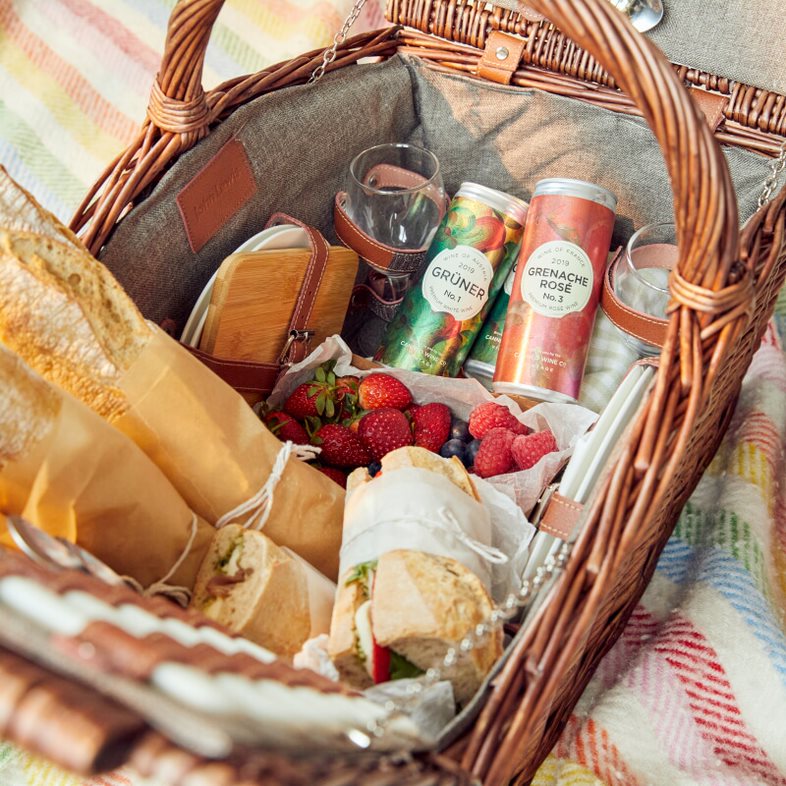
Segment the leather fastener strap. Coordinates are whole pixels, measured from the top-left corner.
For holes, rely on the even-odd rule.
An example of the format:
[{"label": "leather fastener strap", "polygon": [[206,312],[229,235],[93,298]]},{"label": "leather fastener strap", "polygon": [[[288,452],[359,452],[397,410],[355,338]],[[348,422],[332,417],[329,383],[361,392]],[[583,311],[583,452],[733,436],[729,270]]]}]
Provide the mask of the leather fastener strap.
[{"label": "leather fastener strap", "polygon": [[248,361],[223,359],[189,346],[183,345],[198,359],[225,382],[237,391],[243,393],[266,394],[272,391],[282,368],[277,364]]},{"label": "leather fastener strap", "polygon": [[265,228],[278,224],[285,223],[295,224],[307,232],[311,254],[300,290],[290,321],[287,341],[282,351],[280,361],[283,364],[297,363],[306,356],[310,339],[315,333],[309,325],[314,305],[326,270],[330,247],[325,239],[319,231],[295,218],[283,213],[274,213],[269,220]]},{"label": "leather fastener strap", "polygon": [[519,65],[525,46],[525,41],[521,38],[512,36],[495,30],[488,37],[483,56],[479,62],[477,72],[479,77],[501,84],[509,85],[512,77]]},{"label": "leather fastener strap", "polygon": [[730,97],[715,94],[696,87],[690,87],[689,92],[697,106],[704,116],[711,130],[715,132],[725,118],[725,113],[729,106],[730,102]]},{"label": "leather fastener strap", "polygon": [[539,529],[563,541],[568,541],[580,520],[584,508],[582,504],[563,496],[555,491],[550,498],[539,524]]},{"label": "leather fastener strap", "polygon": [[615,294],[614,283],[618,266],[624,258],[624,249],[621,248],[613,260],[607,267],[604,277],[603,287],[601,293],[601,306],[605,314],[614,325],[624,332],[635,337],[648,344],[662,348],[665,342],[668,325],[667,320],[653,317],[635,310],[622,303]]}]

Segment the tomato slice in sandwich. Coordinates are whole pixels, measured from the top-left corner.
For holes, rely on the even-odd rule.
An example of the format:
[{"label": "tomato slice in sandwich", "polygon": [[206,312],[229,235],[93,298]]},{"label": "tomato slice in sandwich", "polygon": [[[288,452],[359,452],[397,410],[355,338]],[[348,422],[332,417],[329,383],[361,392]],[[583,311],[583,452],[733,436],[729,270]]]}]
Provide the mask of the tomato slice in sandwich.
[{"label": "tomato slice in sandwich", "polygon": [[372,669],[372,678],[375,684],[379,684],[390,680],[391,655],[388,647],[380,646],[374,638],[373,640]]}]

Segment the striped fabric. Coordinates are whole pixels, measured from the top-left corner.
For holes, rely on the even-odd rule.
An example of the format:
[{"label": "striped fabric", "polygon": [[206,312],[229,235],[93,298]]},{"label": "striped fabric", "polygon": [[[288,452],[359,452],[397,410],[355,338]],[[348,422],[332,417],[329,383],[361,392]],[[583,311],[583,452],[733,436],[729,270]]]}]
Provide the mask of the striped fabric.
[{"label": "striped fabric", "polygon": [[[62,220],[69,221],[88,189],[108,163],[129,142],[142,119],[163,49],[167,21],[175,0],[0,0],[0,160],[14,177]],[[222,11],[213,33],[205,64],[204,84],[208,88],[232,76],[248,73],[329,42],[341,26],[352,4],[350,0],[230,0]],[[358,29],[383,25],[381,2],[370,0],[357,23]]]},{"label": "striped fabric", "polygon": [[786,784],[786,487],[784,483],[784,445],[786,441],[786,360],[780,338],[786,323],[786,298],[782,295],[775,318],[747,375],[733,422],[719,451],[685,509],[659,561],[655,577],[616,645],[606,656],[572,716],[561,739],[534,779],[535,786],[642,785],[748,786]]},{"label": "striped fabric", "polygon": [[[554,750],[535,778],[537,786],[599,784],[626,786],[786,784],[786,641],[783,609],[786,592],[786,495],[783,450],[786,433],[786,361],[780,339],[786,326],[786,303],[784,299],[747,377],[735,418],[719,453],[687,506],[661,559],[653,581],[616,646],[606,656]],[[0,162],[46,206],[67,221],[102,168],[129,140],[142,116],[163,45],[166,21],[174,0],[0,0]],[[206,61],[206,86],[327,43],[349,9],[350,0],[230,0],[218,20]],[[47,763],[0,742],[0,786],[152,786],[123,771],[87,782],[60,772]],[[594,408],[608,398],[600,368],[604,360],[624,369],[627,358],[610,326],[598,323],[595,344],[609,348],[590,359],[584,398]],[[371,0],[360,23],[368,28],[382,24],[379,3]]]}]

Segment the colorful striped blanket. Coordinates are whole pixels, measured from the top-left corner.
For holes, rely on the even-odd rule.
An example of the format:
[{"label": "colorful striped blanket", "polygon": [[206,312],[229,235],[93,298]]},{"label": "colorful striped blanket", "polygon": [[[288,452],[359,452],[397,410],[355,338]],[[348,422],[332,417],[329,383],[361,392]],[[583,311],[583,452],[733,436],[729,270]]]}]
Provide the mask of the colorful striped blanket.
[{"label": "colorful striped blanket", "polygon": [[[786,783],[786,488],[782,485],[786,431],[786,358],[781,341],[786,324],[786,302],[784,298],[748,374],[735,416],[721,449],[686,507],[658,565],[654,579],[616,646],[609,652],[578,705],[560,741],[535,778],[536,786],[559,784],[748,786]],[[163,46],[165,24],[174,0],[0,0],[0,161],[47,207],[66,221],[106,163],[127,143],[141,118]],[[205,65],[207,86],[239,73],[245,73],[329,41],[349,9],[349,0],[230,0],[219,18]],[[84,786],[85,781],[61,773],[47,763],[0,742],[0,786]],[[129,773],[121,772],[89,781],[90,786],[144,786]],[[360,25],[381,25],[380,4],[371,2]]]}]

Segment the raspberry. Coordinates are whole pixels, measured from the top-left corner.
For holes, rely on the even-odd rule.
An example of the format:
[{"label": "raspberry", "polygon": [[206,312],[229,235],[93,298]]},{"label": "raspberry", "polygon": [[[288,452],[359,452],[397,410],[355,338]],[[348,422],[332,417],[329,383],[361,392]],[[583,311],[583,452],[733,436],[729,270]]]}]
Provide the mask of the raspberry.
[{"label": "raspberry", "polygon": [[477,406],[470,415],[469,422],[469,431],[472,436],[482,440],[490,430],[497,427],[502,427],[510,430],[517,434],[529,434],[529,429],[523,424],[504,406],[495,402],[487,402]]},{"label": "raspberry", "polygon": [[531,468],[544,456],[558,449],[555,438],[550,430],[544,430],[533,434],[517,436],[513,442],[511,450],[516,465],[519,470],[525,470]]},{"label": "raspberry", "polygon": [[474,460],[473,470],[478,476],[485,478],[509,472],[514,468],[514,461],[511,449],[512,444],[517,437],[516,433],[511,430],[501,427],[496,427],[487,432],[481,443]]}]

